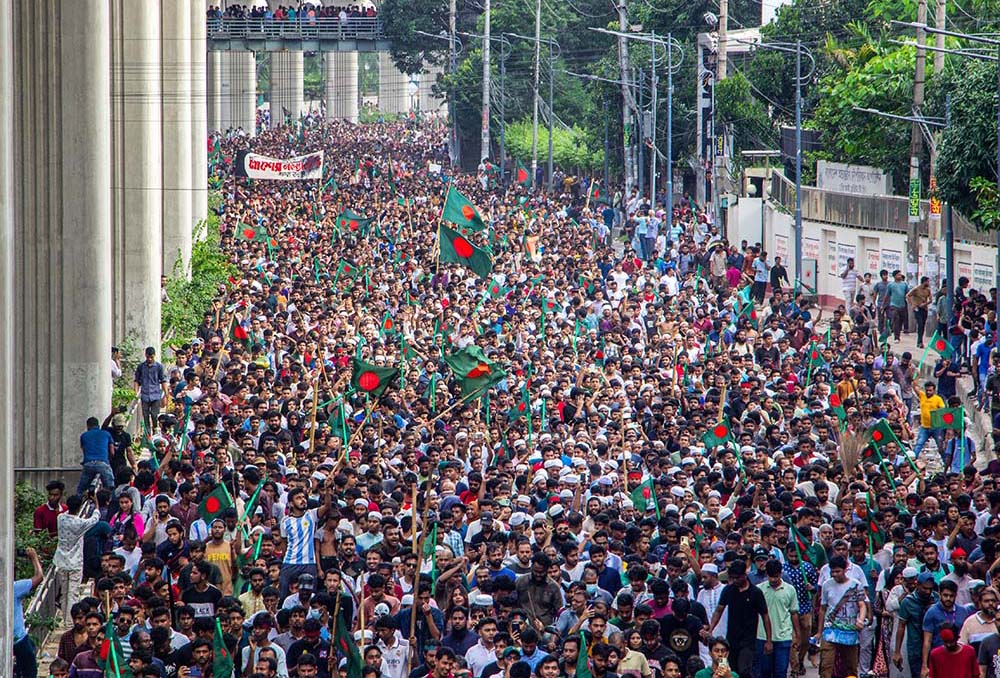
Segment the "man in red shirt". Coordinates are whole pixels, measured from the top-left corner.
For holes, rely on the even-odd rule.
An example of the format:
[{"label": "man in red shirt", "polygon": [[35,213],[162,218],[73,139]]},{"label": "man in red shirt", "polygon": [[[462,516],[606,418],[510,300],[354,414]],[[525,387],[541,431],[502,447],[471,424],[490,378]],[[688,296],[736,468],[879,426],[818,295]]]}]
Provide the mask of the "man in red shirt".
[{"label": "man in red shirt", "polygon": [[941,626],[939,632],[943,645],[932,650],[928,662],[928,667],[929,678],[980,678],[980,669],[976,652],[971,645],[962,644],[958,642],[958,630],[954,624],[946,624]]},{"label": "man in red shirt", "polygon": [[55,480],[47,484],[46,488],[48,497],[47,502],[36,508],[34,512],[33,526],[35,530],[40,532],[46,529],[51,537],[57,537],[57,516],[67,510],[66,505],[62,503],[65,487],[63,482]]}]

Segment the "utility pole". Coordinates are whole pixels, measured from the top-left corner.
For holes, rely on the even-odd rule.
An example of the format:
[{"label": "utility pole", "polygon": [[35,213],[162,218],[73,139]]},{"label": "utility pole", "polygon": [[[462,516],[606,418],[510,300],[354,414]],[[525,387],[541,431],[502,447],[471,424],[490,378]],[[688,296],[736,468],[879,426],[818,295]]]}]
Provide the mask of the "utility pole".
[{"label": "utility pole", "polygon": [[[721,207],[721,183],[724,155],[721,151],[725,144],[719,142],[720,127],[717,123],[718,116],[715,103],[715,87],[713,87],[712,116],[713,159],[712,166],[712,199],[714,210],[716,226],[724,233],[728,234],[724,229]],[[728,21],[728,0],[720,0],[720,11],[718,19],[717,39],[718,37],[715,81],[716,85],[727,77]]]},{"label": "utility pole", "polygon": [[[632,141],[630,131],[630,117],[637,108],[631,92],[628,44],[624,35],[618,35],[620,77],[621,81],[623,105],[622,109],[623,135],[623,154],[625,174],[625,184],[626,190],[636,185],[634,168],[631,163],[630,152]],[[626,0],[619,0],[616,6],[619,17],[619,31],[623,34],[629,30]]]},{"label": "utility pole", "polygon": [[535,23],[535,41],[534,64],[533,87],[533,111],[532,144],[531,174],[530,181],[531,185],[534,186],[537,172],[538,132],[539,86],[540,60],[540,43],[541,5],[541,0],[536,0]]},{"label": "utility pole", "polygon": [[727,76],[728,20],[728,0],[719,0],[719,5],[720,11],[719,15],[718,36],[717,59],[717,69],[716,82],[724,80]]},{"label": "utility pole", "polygon": [[[454,74],[457,68],[456,37],[456,28],[457,6],[456,0],[450,0],[449,7],[449,73]],[[455,102],[453,99],[449,104],[449,114],[452,124],[451,134],[452,140],[450,151],[452,165],[454,166],[460,162],[457,116],[457,112],[451,109],[455,107]]]},{"label": "utility pole", "polygon": [[656,144],[657,136],[656,126],[657,96],[656,55],[656,42],[650,42],[651,86],[651,141],[652,147],[650,155],[650,203],[655,211],[656,203],[656,182],[657,148]]},{"label": "utility pole", "polygon": [[554,162],[554,54],[555,42],[549,41],[547,45],[548,49],[549,71],[548,134],[548,191],[553,192]]},{"label": "utility pole", "polygon": [[[935,75],[939,75],[943,72],[945,52],[941,51],[945,48],[945,36],[942,32],[935,35],[935,45],[936,49],[933,58],[933,67]],[[935,27],[940,30],[946,29],[946,0],[936,0],[936,8]]]},{"label": "utility pole", "polygon": [[[920,156],[922,149],[922,131],[919,123],[914,121],[911,127],[909,194],[906,279],[910,287],[915,287],[919,282],[919,272],[920,184]],[[916,57],[912,107],[915,115],[919,115],[924,100],[925,68],[926,63],[925,34],[924,30],[918,27],[916,33]],[[917,24],[926,26],[927,14],[927,0],[918,0]]]},{"label": "utility pole", "polygon": [[490,128],[491,84],[490,80],[491,70],[491,55],[490,51],[491,45],[491,0],[484,0],[484,36],[482,48],[483,62],[483,92],[481,134],[481,160],[487,159],[490,154]]}]

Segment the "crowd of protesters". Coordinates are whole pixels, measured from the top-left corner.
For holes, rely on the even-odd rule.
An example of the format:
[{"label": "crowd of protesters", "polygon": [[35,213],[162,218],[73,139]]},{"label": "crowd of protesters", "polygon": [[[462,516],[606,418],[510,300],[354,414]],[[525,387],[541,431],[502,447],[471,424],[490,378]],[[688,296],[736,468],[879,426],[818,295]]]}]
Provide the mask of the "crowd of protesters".
[{"label": "crowd of protesters", "polygon": [[[848,304],[827,320],[760,245],[727,243],[704,210],[683,198],[669,217],[642,195],[570,179],[546,194],[484,164],[477,176],[449,171],[444,128],[412,121],[365,126],[331,122],[220,136],[221,246],[234,267],[194,338],[148,356],[135,375],[145,431],[133,446],[121,412],[91,422],[81,440],[87,476],[70,498],[57,481],[36,514],[36,527],[57,535],[66,630],[51,675],[105,676],[111,658],[139,677],[348,678],[785,678],[818,666],[821,677],[996,678],[1000,652],[996,623],[1000,487],[974,464],[971,427],[955,399],[953,370],[972,369],[988,407],[994,404],[994,300],[963,288],[954,321],[942,320],[952,350],[934,345],[935,378],[918,378],[920,357],[892,350],[890,307],[900,295],[852,275]],[[440,260],[443,203],[450,187],[468,197],[487,227],[463,235],[493,261],[487,276]],[[225,168],[246,147],[278,158],[325,150],[322,180],[280,182],[236,178]],[[503,374],[470,400],[446,358],[476,346],[483,352],[475,373]],[[371,399],[357,390],[357,365],[401,370]],[[35,675],[18,654],[20,676]]]}]

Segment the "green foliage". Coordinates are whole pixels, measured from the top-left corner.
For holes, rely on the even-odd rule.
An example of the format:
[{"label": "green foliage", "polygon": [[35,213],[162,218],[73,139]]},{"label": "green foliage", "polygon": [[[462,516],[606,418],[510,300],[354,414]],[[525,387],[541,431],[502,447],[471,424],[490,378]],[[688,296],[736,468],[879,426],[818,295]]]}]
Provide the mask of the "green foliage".
[{"label": "green foliage", "polygon": [[872,165],[889,170],[895,179],[897,190],[902,190],[908,178],[910,124],[855,110],[855,107],[872,108],[900,115],[908,115],[911,109],[915,50],[909,46],[885,50],[875,50],[869,47],[859,52],[841,56],[849,61],[847,70],[834,72],[824,77],[819,84],[819,100],[814,113],[815,127],[822,131],[825,148],[833,160]]},{"label": "green foliage", "polygon": [[219,222],[216,208],[221,196],[210,194],[210,210],[208,219],[199,223],[195,228],[195,240],[192,250],[189,279],[179,262],[167,284],[167,294],[170,300],[162,306],[161,320],[162,332],[164,336],[172,328],[178,337],[190,337],[195,334],[203,313],[209,306],[229,276],[235,274],[236,269],[226,258],[219,248]]},{"label": "green foliage", "polygon": [[[15,527],[15,544],[18,549],[35,548],[42,562],[43,568],[48,566],[56,545],[56,540],[50,537],[47,531],[39,533],[33,529],[33,511],[47,500],[46,494],[27,483],[22,482],[16,484],[14,513]],[[31,562],[26,558],[16,558],[15,578],[30,578],[33,572]]]},{"label": "green foliage", "polygon": [[717,114],[725,124],[732,127],[735,146],[733,156],[738,165],[741,160],[741,151],[752,149],[768,149],[775,148],[778,142],[778,136],[767,110],[761,102],[753,96],[749,80],[740,72],[717,84],[715,91]]},{"label": "green foliage", "polygon": [[995,186],[996,177],[997,133],[996,102],[997,96],[996,65],[988,62],[966,60],[947,67],[939,91],[950,96],[950,125],[944,130],[938,147],[937,172],[939,191],[942,198],[975,222],[979,228],[998,228]]},{"label": "green foliage", "polygon": [[318,101],[325,98],[325,65],[323,53],[306,53],[303,59],[304,74],[303,87],[304,97],[305,101]]},{"label": "green foliage", "polygon": [[116,343],[119,350],[119,363],[123,374],[113,381],[112,408],[129,407],[135,398],[133,383],[134,370],[142,356],[142,347],[138,346],[134,335],[130,334]]},{"label": "green foliage", "polygon": [[[599,149],[597,140],[584,129],[575,126],[567,130],[555,127],[553,139],[553,155],[554,163],[568,172],[579,170],[595,171],[603,166],[603,150]],[[529,166],[531,158],[532,124],[530,120],[524,120],[507,125],[506,140],[511,155]],[[548,160],[548,129],[540,127],[538,133],[538,162],[540,166]]]},{"label": "green foliage", "polygon": [[398,68],[406,74],[420,73],[426,63],[438,65],[446,61],[448,44],[447,40],[433,38],[422,35],[417,31],[437,36],[448,29],[448,3],[441,0],[385,0],[380,7],[379,14],[382,19],[385,37],[392,42],[391,55]]}]

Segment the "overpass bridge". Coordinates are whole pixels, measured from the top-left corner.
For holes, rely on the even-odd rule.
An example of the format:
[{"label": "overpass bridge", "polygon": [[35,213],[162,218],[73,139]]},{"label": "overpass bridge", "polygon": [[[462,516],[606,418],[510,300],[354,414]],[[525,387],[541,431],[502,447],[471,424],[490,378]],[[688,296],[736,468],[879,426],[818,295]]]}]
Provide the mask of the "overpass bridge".
[{"label": "overpass bridge", "polygon": [[[324,61],[326,115],[330,117],[358,121],[360,103],[358,54],[366,52],[378,54],[379,81],[378,104],[381,113],[404,114],[412,110],[438,112],[444,103],[431,94],[438,70],[407,77],[396,68],[389,55],[390,43],[384,36],[381,18],[375,17],[349,17],[342,21],[335,17],[301,18],[281,20],[261,18],[223,18],[206,19],[207,75],[207,113],[210,130],[240,127],[253,133],[259,100],[264,99],[269,103],[271,125],[277,125],[309,111],[303,91],[304,57],[306,53],[320,53]],[[256,66],[258,55],[270,53],[270,89],[266,92],[257,92]]]}]

